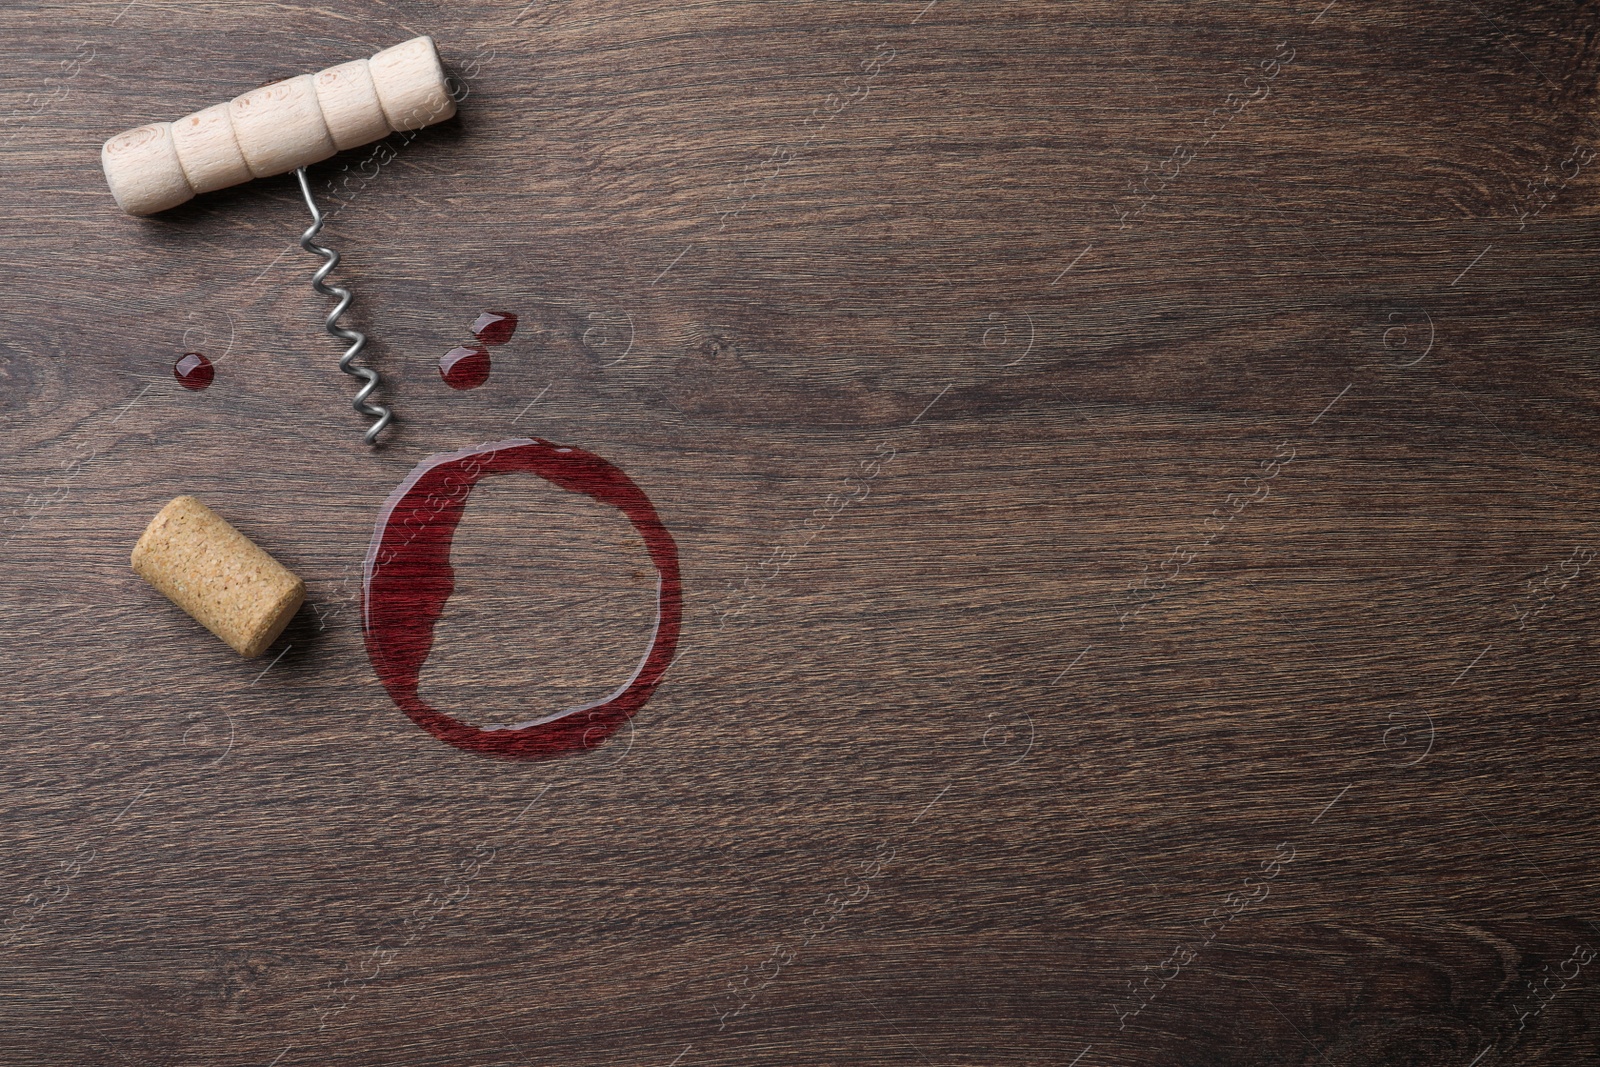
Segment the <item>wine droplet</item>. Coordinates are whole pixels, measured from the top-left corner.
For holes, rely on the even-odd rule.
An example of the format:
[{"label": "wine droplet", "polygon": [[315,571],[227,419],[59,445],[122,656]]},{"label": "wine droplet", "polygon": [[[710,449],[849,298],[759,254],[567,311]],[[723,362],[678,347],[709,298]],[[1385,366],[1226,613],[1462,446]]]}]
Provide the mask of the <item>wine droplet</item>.
[{"label": "wine droplet", "polygon": [[487,381],[491,368],[490,354],[483,346],[455,347],[439,360],[439,371],[442,379],[453,389],[464,390],[477,388]]},{"label": "wine droplet", "polygon": [[182,355],[174,364],[174,377],[185,388],[194,391],[205,390],[214,380],[214,367],[210,360],[199,352],[189,352]]},{"label": "wine droplet", "polygon": [[477,319],[471,328],[474,336],[485,345],[500,345],[509,341],[516,329],[519,320],[515,314],[502,312],[484,312]]}]

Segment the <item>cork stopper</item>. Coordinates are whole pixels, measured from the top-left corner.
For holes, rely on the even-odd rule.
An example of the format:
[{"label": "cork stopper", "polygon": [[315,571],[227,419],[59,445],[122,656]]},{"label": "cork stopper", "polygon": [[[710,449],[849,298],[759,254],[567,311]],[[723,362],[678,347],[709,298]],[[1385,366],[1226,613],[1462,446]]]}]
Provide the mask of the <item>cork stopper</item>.
[{"label": "cork stopper", "polygon": [[297,577],[196,498],[185,495],[174,499],[153,518],[131,553],[133,571],[245,658],[261,655],[280,634],[305,600],[305,584]]}]

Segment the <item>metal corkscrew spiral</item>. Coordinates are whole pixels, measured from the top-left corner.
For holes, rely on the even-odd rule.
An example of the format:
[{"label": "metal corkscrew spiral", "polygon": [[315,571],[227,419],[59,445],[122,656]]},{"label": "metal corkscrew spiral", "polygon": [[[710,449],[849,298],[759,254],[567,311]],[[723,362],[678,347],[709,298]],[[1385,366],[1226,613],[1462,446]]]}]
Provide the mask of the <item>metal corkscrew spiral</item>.
[{"label": "metal corkscrew spiral", "polygon": [[375,444],[378,437],[393,419],[391,409],[368,401],[381,382],[381,375],[369,366],[352,366],[352,361],[365,348],[367,337],[362,332],[339,325],[339,320],[353,303],[353,295],[349,289],[326,284],[325,280],[341,261],[340,253],[315,243],[314,239],[324,226],[325,216],[316,203],[311,190],[305,168],[295,170],[304,200],[312,215],[314,223],[301,235],[300,246],[309,252],[322,257],[327,261],[312,275],[312,288],[321,295],[338,298],[338,302],[325,319],[325,327],[328,333],[351,344],[339,360],[339,369],[349,375],[363,379],[364,383],[353,398],[352,409],[377,421],[365,432],[364,439],[369,446]]}]

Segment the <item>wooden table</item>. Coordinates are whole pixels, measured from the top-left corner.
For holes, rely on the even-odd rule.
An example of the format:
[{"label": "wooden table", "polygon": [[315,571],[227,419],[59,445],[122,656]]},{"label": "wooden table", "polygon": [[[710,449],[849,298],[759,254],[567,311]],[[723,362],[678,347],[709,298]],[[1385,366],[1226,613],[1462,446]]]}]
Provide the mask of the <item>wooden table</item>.
[{"label": "wooden table", "polygon": [[[700,4],[556,3],[188,4],[21,1],[0,12],[0,235],[4,707],[0,1062],[9,1065],[1145,1064],[1512,1065],[1600,1063],[1600,857],[1594,769],[1600,437],[1596,337],[1599,13],[1593,5],[1434,2]],[[426,455],[526,435],[592,450],[625,470],[653,500],[682,552],[683,654],[630,727],[588,753],[535,764],[484,759],[436,742],[395,708],[369,668],[359,623],[360,566],[382,501]],[[96,163],[105,136],[430,32],[467,93],[458,120],[318,165],[312,176],[398,425],[369,451],[296,238],[309,219],[290,176],[225,190],[148,221],[117,212]],[[472,497],[423,695],[470,722],[508,723],[603,694],[631,672],[651,629],[654,570],[616,511],[525,476],[488,481]],[[126,556],[148,518],[180,491],[199,495],[308,581],[310,603],[266,658],[244,662],[134,577]],[[485,309],[521,316],[482,389],[450,391],[436,365]],[[186,350],[214,360],[209,390],[180,389],[171,365]]]}]

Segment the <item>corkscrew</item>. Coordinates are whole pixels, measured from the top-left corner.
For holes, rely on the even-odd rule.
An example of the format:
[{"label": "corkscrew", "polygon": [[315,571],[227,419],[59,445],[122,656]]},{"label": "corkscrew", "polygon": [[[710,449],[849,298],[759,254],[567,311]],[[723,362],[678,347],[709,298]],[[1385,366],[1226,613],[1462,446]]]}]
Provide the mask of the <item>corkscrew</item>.
[{"label": "corkscrew", "polygon": [[311,277],[315,292],[338,301],[324,322],[329,334],[350,344],[339,360],[340,370],[363,381],[351,404],[356,412],[376,420],[363,435],[370,446],[394,418],[390,409],[370,399],[382,380],[376,369],[352,363],[367,345],[364,333],[339,324],[354,299],[351,290],[325,282],[341,261],[338,253],[314,242],[327,220],[312,195],[305,168],[338,153],[401,132],[416,130],[455,115],[457,106],[431,37],[422,36],[357,60],[270,84],[171,122],[158,122],[122,132],[105,142],[100,159],[117,205],[129,214],[147,215],[173,208],[198,195],[258,178],[294,171],[313,221],[299,241],[303,249],[326,260]]},{"label": "corkscrew", "polygon": [[353,303],[353,293],[347,288],[327,285],[326,279],[339,265],[341,257],[338,252],[314,242],[325,224],[325,216],[318,206],[312,193],[305,168],[300,166],[295,172],[305,202],[313,218],[312,225],[303,232],[299,243],[303,249],[326,260],[311,277],[312,288],[321,295],[336,298],[338,302],[325,318],[325,328],[329,334],[350,344],[339,360],[339,368],[346,374],[362,379],[364,383],[353,398],[351,407],[358,413],[377,420],[364,434],[365,444],[375,445],[378,437],[393,419],[392,411],[385,406],[368,401],[381,382],[381,375],[369,366],[354,366],[352,362],[366,345],[366,335],[360,331],[339,325],[339,320]]}]

